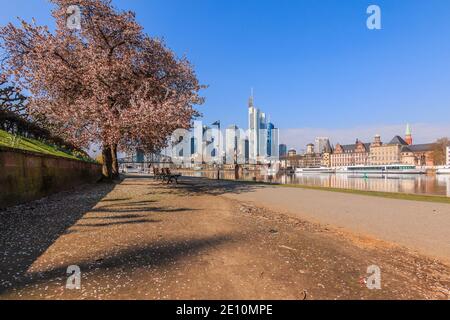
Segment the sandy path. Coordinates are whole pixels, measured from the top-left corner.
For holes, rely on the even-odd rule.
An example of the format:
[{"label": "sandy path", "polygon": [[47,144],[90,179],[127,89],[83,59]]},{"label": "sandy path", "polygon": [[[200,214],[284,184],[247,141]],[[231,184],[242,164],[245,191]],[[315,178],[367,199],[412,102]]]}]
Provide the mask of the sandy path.
[{"label": "sandy path", "polygon": [[[15,208],[0,213],[1,262],[0,267],[0,299],[269,299],[399,299],[403,298],[436,299],[448,299],[450,283],[450,266],[371,239],[340,234],[318,225],[223,197],[230,192],[245,192],[234,186],[230,189],[217,188],[212,183],[193,180],[178,186],[169,186],[144,178],[129,178],[116,186],[97,185],[75,192],[56,195],[46,200]],[[382,273],[382,290],[369,290],[362,282],[368,266],[375,264],[381,267]],[[66,270],[69,265],[78,265],[82,273],[81,291],[65,289],[67,278]]]},{"label": "sandy path", "polygon": [[340,227],[358,234],[368,235],[405,246],[431,256],[450,261],[450,204],[409,201],[323,191],[295,188],[260,186],[228,194],[227,197],[238,200],[251,202],[269,208],[286,212],[293,216],[331,225],[335,227]]}]

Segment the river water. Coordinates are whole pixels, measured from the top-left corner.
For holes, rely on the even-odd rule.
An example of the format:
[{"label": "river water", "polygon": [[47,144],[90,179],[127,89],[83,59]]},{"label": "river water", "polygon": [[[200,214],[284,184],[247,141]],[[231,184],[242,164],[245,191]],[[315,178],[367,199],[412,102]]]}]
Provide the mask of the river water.
[{"label": "river water", "polygon": [[[263,172],[252,171],[239,175],[239,180],[280,183],[283,184],[297,184],[311,186],[352,189],[370,191],[390,192],[415,194],[438,195],[450,197],[450,175],[372,175],[368,177],[363,175],[333,174],[279,174],[275,176],[268,175]],[[217,172],[211,171],[193,171],[189,172],[183,172],[184,175],[217,179]],[[234,180],[236,178],[234,171],[221,171],[220,175],[222,179]]]}]

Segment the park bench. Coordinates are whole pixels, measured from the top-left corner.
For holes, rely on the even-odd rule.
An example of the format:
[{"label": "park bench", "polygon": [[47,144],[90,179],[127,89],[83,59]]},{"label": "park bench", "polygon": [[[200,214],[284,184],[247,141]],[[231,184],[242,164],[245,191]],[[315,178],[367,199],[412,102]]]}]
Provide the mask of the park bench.
[{"label": "park bench", "polygon": [[165,173],[158,168],[153,168],[153,171],[155,180],[163,180],[165,176]]},{"label": "park bench", "polygon": [[154,171],[154,175],[156,180],[162,180],[163,182],[167,182],[167,184],[174,183],[178,184],[178,179],[182,176],[179,174],[172,174],[169,168],[162,168],[160,172],[158,168],[155,168]]},{"label": "park bench", "polygon": [[181,174],[175,174],[171,173],[170,169],[169,168],[165,168],[165,170],[163,169],[165,174],[163,178],[163,181],[167,182],[167,184],[171,184],[172,183],[178,184],[178,180],[181,176]]}]

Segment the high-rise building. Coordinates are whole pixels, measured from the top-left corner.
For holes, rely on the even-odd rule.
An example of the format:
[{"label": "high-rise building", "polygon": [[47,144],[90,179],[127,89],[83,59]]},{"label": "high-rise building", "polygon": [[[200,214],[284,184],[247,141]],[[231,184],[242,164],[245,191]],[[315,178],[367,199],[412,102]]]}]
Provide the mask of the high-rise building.
[{"label": "high-rise building", "polygon": [[249,146],[249,156],[250,160],[256,161],[256,159],[259,154],[259,146],[258,141],[260,126],[260,112],[254,105],[253,89],[251,96],[249,99],[248,109],[249,117],[248,119],[249,121],[248,129],[249,128],[248,134]]},{"label": "high-rise building", "polygon": [[250,162],[257,162],[261,160],[267,156],[268,136],[267,132],[268,126],[267,118],[265,113],[260,111],[254,104],[253,89],[251,95],[249,99],[248,110],[248,126],[249,130],[248,134],[249,144],[249,154]]},{"label": "high-rise building", "polygon": [[279,155],[280,157],[284,157],[287,156],[287,145],[285,144],[280,144],[279,147]]},{"label": "high-rise building", "polygon": [[191,137],[191,147],[190,145],[191,149],[190,154],[192,157],[195,153],[197,148],[197,141],[195,137]]},{"label": "high-rise building", "polygon": [[143,150],[138,149],[137,151],[136,149],[136,162],[137,162],[141,163],[145,161],[145,154]]},{"label": "high-rise building", "polygon": [[315,142],[315,153],[321,154],[325,152],[326,150],[330,150],[331,149],[331,145],[328,137],[316,137]]},{"label": "high-rise building", "polygon": [[275,152],[273,144],[274,140],[274,135],[273,137],[275,127],[273,123],[269,122],[267,125],[267,154],[270,158]]},{"label": "high-rise building", "polygon": [[245,161],[245,163],[248,164],[249,162],[249,152],[250,154],[249,147],[249,140],[247,137],[245,140],[244,146],[245,145],[244,147],[245,151],[245,157],[244,155]]},{"label": "high-rise building", "polygon": [[311,143],[307,145],[306,154],[311,154],[315,153],[315,148],[314,144]]},{"label": "high-rise building", "polygon": [[240,141],[240,133],[239,128],[235,125],[231,125],[227,128],[226,133],[226,142],[225,140],[226,146],[225,150],[226,154],[226,163],[231,164],[235,163],[239,160],[238,158],[239,156],[243,156],[243,153],[242,146],[239,145]]},{"label": "high-rise building", "polygon": [[267,120],[266,115],[265,113],[260,111],[260,119],[259,117],[260,125],[260,129],[267,129]]}]

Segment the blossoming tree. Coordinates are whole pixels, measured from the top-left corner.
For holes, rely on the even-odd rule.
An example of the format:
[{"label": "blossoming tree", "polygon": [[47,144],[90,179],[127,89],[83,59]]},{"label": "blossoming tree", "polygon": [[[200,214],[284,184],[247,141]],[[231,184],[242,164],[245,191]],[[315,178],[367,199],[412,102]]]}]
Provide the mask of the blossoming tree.
[{"label": "blossoming tree", "polygon": [[[135,19],[134,13],[120,11],[113,7],[110,0],[51,0],[56,6],[52,14],[56,22],[55,32],[50,32],[49,28],[20,20],[20,28],[10,23],[0,29],[1,44],[7,55],[2,66],[3,71],[17,85],[30,93],[28,112],[32,115],[44,117],[56,132],[77,146],[86,147],[93,142],[102,145],[104,177],[113,178],[118,175],[117,151],[136,148],[146,151],[156,151],[165,145],[167,138],[176,128],[188,128],[193,117],[199,115],[194,106],[204,102],[198,93],[202,89],[190,64],[185,58],[179,59],[161,40],[148,37]],[[69,10],[75,5],[79,8],[80,28],[68,28],[68,21],[73,13]]]}]

